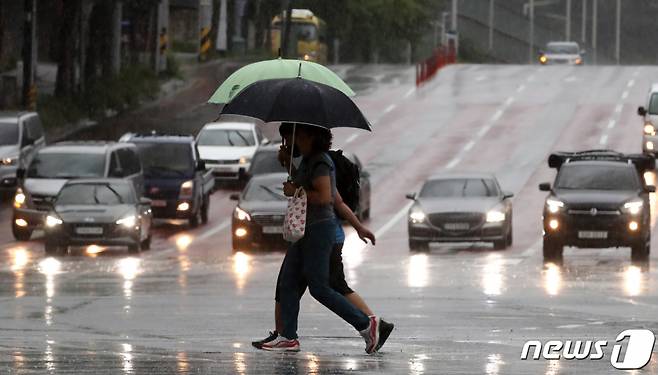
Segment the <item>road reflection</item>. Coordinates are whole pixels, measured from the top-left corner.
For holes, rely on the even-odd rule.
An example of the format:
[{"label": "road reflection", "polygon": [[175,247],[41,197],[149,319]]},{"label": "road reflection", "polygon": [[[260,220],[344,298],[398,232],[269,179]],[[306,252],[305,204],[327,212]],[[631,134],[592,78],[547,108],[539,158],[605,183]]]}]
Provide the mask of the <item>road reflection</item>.
[{"label": "road reflection", "polygon": [[56,286],[55,281],[55,276],[61,272],[61,262],[53,257],[48,257],[39,262],[39,272],[46,276],[45,286],[46,290],[46,303],[44,312],[44,316],[47,326],[51,326],[53,317],[53,308],[52,301],[55,294],[55,290]]},{"label": "road reflection", "polygon": [[235,370],[235,374],[242,375],[246,373],[247,369],[247,365],[245,359],[245,355],[244,353],[236,352],[237,353],[233,353],[233,361]]},{"label": "road reflection", "polygon": [[131,308],[131,303],[133,292],[134,280],[141,271],[140,265],[142,259],[131,257],[120,259],[117,263],[117,272],[122,276],[124,280],[123,285],[123,294],[126,301],[126,305],[124,305],[124,312],[129,313]]},{"label": "road reflection", "polygon": [[623,273],[624,285],[624,290],[627,296],[633,297],[638,296],[642,293],[643,289],[644,279],[643,273],[641,268],[635,265],[631,265],[625,269]]},{"label": "road reflection", "polygon": [[345,267],[347,280],[350,285],[356,286],[358,283],[358,276],[357,269],[364,259],[364,253],[366,245],[358,236],[354,231],[346,237],[342,251],[342,256]]},{"label": "road reflection", "polygon": [[53,374],[57,372],[56,361],[53,352],[52,345],[55,342],[51,340],[47,340],[46,344],[46,348],[44,352],[44,360],[47,372],[50,374]]},{"label": "road reflection", "polygon": [[482,277],[482,288],[484,293],[488,296],[496,296],[501,295],[504,287],[504,274],[503,276],[504,264],[502,255],[495,253],[487,255]]},{"label": "road reflection", "polygon": [[427,254],[415,254],[410,256],[407,270],[407,286],[414,288],[424,288],[428,286],[429,280],[429,274],[428,270],[429,266],[429,259]]},{"label": "road reflection", "polygon": [[186,250],[193,241],[193,237],[191,235],[185,234],[181,234],[177,236],[175,240],[176,246],[179,250]]},{"label": "road reflection", "polygon": [[490,354],[487,359],[487,363],[485,367],[485,374],[490,375],[498,375],[500,371],[500,366],[504,364],[504,363],[500,354]]},{"label": "road reflection", "polygon": [[14,285],[15,293],[15,297],[18,298],[24,297],[26,293],[24,285],[25,273],[26,268],[29,263],[30,259],[30,255],[28,251],[23,247],[10,248],[9,251],[11,258],[11,265],[10,270],[14,273],[15,279]]},{"label": "road reflection", "polygon": [[247,277],[250,272],[250,264],[251,256],[243,252],[239,251],[233,255],[233,271],[236,278],[236,286],[239,292],[243,292],[242,291],[246,283]]},{"label": "road reflection", "polygon": [[186,352],[178,352],[176,356],[177,364],[177,371],[184,374],[188,373],[190,369],[189,362],[189,360]]},{"label": "road reflection", "polygon": [[548,360],[547,363],[546,368],[545,375],[558,375],[560,371],[560,361],[558,360]]},{"label": "road reflection", "polygon": [[316,374],[319,372],[320,366],[318,357],[313,354],[308,354],[307,357],[308,362],[307,364],[308,370],[308,374]]},{"label": "road reflection", "polygon": [[543,270],[542,274],[543,278],[543,285],[545,290],[548,295],[554,296],[558,295],[562,286],[562,274],[561,267],[553,263],[546,263]]},{"label": "road reflection", "polygon": [[409,364],[409,373],[412,375],[421,375],[425,374],[425,366],[424,361],[430,358],[427,355],[423,354],[416,354],[410,359]]},{"label": "road reflection", "polygon": [[124,374],[134,374],[133,361],[133,355],[132,353],[133,349],[132,345],[123,342],[122,347],[122,351],[120,354],[122,361],[122,367]]}]

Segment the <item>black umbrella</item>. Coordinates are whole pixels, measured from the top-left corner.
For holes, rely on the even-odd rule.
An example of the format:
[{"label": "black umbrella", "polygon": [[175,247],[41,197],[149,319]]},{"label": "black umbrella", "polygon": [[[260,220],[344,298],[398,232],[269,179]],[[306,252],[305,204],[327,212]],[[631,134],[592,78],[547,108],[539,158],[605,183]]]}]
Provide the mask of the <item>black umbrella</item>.
[{"label": "black umbrella", "polygon": [[350,127],[371,131],[370,124],[353,101],[341,91],[327,85],[301,78],[292,78],[290,79],[272,79],[255,82],[244,89],[222,108],[220,115],[234,115],[252,117],[267,123],[278,122],[289,122],[319,126],[329,129],[339,127]]}]

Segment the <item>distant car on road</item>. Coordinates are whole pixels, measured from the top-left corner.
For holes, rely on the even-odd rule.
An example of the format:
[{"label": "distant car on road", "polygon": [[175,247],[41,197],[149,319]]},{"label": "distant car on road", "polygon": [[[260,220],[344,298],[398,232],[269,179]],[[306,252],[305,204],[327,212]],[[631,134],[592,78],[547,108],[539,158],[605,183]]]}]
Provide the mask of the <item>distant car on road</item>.
[{"label": "distant car on road", "polygon": [[45,141],[43,129],[37,112],[0,112],[0,192],[5,193],[14,193],[17,187],[17,170],[28,165],[36,152],[45,145]]},{"label": "distant car on road", "polygon": [[109,142],[63,142],[41,148],[36,154],[26,170],[21,168],[17,171],[19,179],[19,186],[14,197],[12,225],[12,232],[15,238],[22,241],[28,240],[35,229],[42,227],[46,213],[52,209],[53,200],[63,185],[69,180],[79,178],[123,178],[129,180],[133,185],[135,190],[140,194],[144,185],[144,178],[137,150],[134,145]]},{"label": "distant car on road", "polygon": [[273,173],[269,174],[260,174],[252,177],[242,193],[231,194],[230,198],[238,202],[233,214],[232,223],[232,244],[234,251],[240,250],[284,248],[288,245],[283,239],[283,223],[287,205],[287,199],[283,193],[283,183],[288,177],[288,173]]},{"label": "distant car on road", "polygon": [[495,249],[503,249],[512,245],[513,238],[512,225],[512,204],[510,199],[514,195],[502,191],[494,175],[483,173],[470,173],[466,174],[446,174],[430,177],[424,184],[419,193],[406,194],[408,198],[414,201],[408,212],[408,224],[409,246],[411,250],[427,250],[430,242],[456,243],[461,242],[492,242]]},{"label": "distant car on road", "polygon": [[207,167],[212,170],[216,182],[237,181],[241,175],[240,170],[245,171],[249,168],[254,154],[260,145],[268,144],[269,140],[265,138],[255,123],[227,122],[216,122],[207,124],[202,128],[197,137],[197,143],[201,159],[205,162]]},{"label": "distant car on road", "polygon": [[572,153],[552,153],[548,159],[549,167],[559,169],[553,185],[545,182],[539,185],[540,190],[549,192],[543,210],[543,255],[545,260],[562,259],[564,245],[582,248],[631,247],[632,260],[646,260],[649,254],[651,233],[649,193],[655,191],[655,187],[645,185],[643,177],[644,171],[655,169],[655,158],[641,155],[627,155],[607,150],[595,150]]},{"label": "distant car on road", "polygon": [[642,149],[643,153],[656,157],[658,150],[658,137],[656,130],[658,127],[658,84],[653,84],[648,92],[645,106],[638,107],[638,115],[643,118],[643,130]]},{"label": "distant car on road", "polygon": [[207,170],[204,161],[200,160],[194,137],[190,135],[166,135],[152,133],[148,134],[128,134],[121,137],[121,142],[129,142],[137,146],[144,170],[145,185],[144,195],[152,200],[151,204],[154,218],[188,220],[191,227],[197,227],[200,223],[207,224],[210,199],[214,185],[211,171]]},{"label": "distant car on road", "polygon": [[45,218],[45,253],[50,254],[65,254],[70,246],[86,246],[90,245],[109,246],[127,246],[130,253],[150,248],[152,215],[149,198],[140,198],[130,181],[122,179],[80,179],[68,181],[62,188],[54,201],[54,205]]},{"label": "distant car on road", "polygon": [[[254,155],[250,167],[246,173],[244,179],[246,181],[255,176],[272,173],[287,173],[286,169],[278,162],[278,152],[281,145],[268,145],[260,147]],[[344,153],[345,157],[357,166],[359,170],[359,199],[358,206],[355,213],[360,220],[367,220],[370,216],[371,186],[370,179],[370,175],[368,171],[364,169],[360,160],[354,153]]]},{"label": "distant car on road", "polygon": [[539,53],[539,62],[543,65],[555,65],[559,64],[570,65],[581,65],[584,63],[583,56],[585,53],[576,42],[562,41],[554,41],[547,44],[544,50]]}]

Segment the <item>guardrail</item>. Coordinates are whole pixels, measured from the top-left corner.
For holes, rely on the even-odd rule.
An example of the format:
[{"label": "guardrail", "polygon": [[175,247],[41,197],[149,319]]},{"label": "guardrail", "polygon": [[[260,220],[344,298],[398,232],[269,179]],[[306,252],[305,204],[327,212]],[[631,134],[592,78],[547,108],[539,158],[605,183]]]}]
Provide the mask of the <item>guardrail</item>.
[{"label": "guardrail", "polygon": [[449,64],[454,64],[456,61],[456,55],[454,45],[446,46],[439,47],[434,51],[430,57],[416,64],[416,87],[431,79],[435,76],[439,69]]}]

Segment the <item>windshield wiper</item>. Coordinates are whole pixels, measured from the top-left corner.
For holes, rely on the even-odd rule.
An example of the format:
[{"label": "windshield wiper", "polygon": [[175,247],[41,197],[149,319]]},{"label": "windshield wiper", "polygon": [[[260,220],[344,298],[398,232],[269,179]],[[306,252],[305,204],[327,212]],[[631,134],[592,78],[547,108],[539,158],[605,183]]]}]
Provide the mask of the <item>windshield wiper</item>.
[{"label": "windshield wiper", "polygon": [[279,200],[284,200],[285,198],[286,197],[276,192],[270,188],[264,185],[259,185],[259,186],[271,195],[278,199]]},{"label": "windshield wiper", "polygon": [[111,191],[117,198],[120,204],[123,204],[124,202],[120,194],[109,185],[106,185],[107,189]]}]

